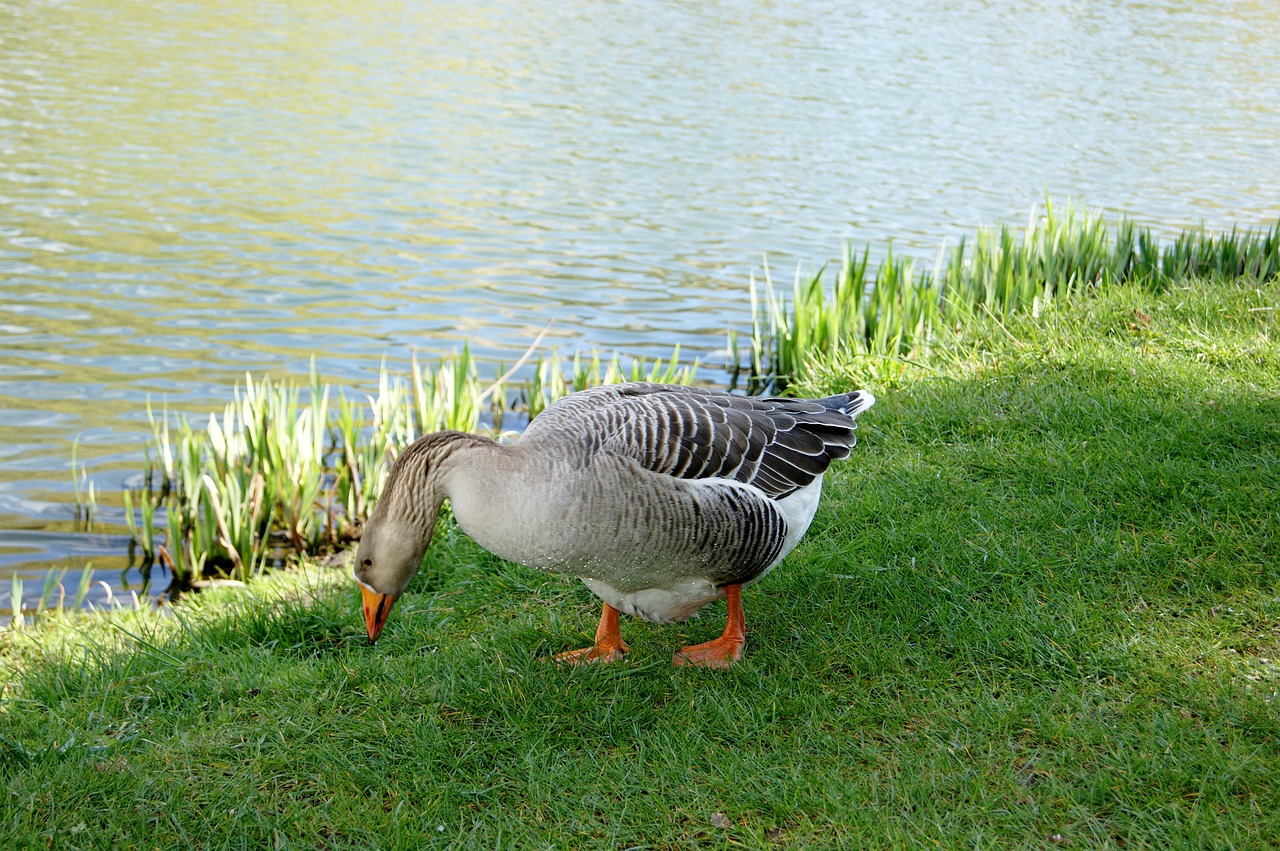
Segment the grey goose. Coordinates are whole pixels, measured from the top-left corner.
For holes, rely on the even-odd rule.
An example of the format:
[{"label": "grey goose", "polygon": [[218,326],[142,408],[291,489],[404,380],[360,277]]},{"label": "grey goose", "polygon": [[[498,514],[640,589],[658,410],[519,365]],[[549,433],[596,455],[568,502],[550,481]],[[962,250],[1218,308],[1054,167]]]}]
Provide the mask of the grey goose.
[{"label": "grey goose", "polygon": [[419,568],[445,498],[460,529],[496,556],[531,567],[578,576],[604,603],[594,645],[554,657],[562,664],[618,660],[629,649],[619,634],[619,612],[657,623],[684,622],[713,600],[727,599],[727,624],[720,638],[677,651],[674,664],[724,668],[740,660],[746,639],[740,589],[766,575],[796,546],[815,516],[823,475],[832,461],[846,458],[855,442],[855,418],[876,401],[868,391],[857,391],[819,399],[747,397],[709,389],[651,383],[605,385],[573,393],[543,410],[516,442],[505,445],[475,434],[445,431],[422,436],[398,457],[358,545],[354,574],[361,588],[369,638],[377,641],[393,605]]}]

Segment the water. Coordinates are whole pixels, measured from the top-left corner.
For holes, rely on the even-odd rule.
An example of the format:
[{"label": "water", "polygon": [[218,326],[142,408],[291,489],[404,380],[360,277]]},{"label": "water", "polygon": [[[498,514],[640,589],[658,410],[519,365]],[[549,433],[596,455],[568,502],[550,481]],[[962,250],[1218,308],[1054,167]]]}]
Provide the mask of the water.
[{"label": "water", "polygon": [[1193,224],[1258,226],[1280,217],[1280,6],[1270,0],[1125,0],[1004,4],[959,0],[658,3],[654,2],[364,3],[344,12],[330,4],[0,0],[0,589],[12,573],[26,577],[29,603],[46,570],[94,565],[117,593],[140,580],[127,566],[116,497],[105,497],[97,536],[73,534],[71,442],[100,493],[113,494],[141,469],[147,396],[192,413],[221,407],[244,371],[303,374],[313,353],[325,378],[348,388],[367,388],[382,359],[403,366],[412,350],[442,354],[469,340],[479,355],[513,361],[551,319],[548,346],[662,356],[675,344],[713,364],[728,327],[745,327],[744,283],[764,252],[783,276],[836,255],[844,238],[933,259],[942,241],[1000,221],[1021,223],[1044,194],[1130,214],[1164,234]]}]

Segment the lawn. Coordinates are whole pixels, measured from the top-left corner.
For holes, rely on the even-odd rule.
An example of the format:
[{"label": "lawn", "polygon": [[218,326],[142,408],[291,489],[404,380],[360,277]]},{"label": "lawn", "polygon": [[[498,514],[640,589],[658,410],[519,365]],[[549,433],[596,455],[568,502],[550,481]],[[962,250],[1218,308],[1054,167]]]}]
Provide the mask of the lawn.
[{"label": "lawn", "polygon": [[[278,574],[242,590],[203,595],[165,615],[61,616],[0,638],[0,848],[320,848],[1085,847],[1276,847],[1280,831],[1280,287],[1203,283],[1154,295],[1128,288],[977,329],[977,342],[880,385],[852,458],[834,470],[811,534],[780,568],[745,593],[749,644],[742,664],[727,673],[671,667],[672,650],[720,633],[723,605],[678,628],[623,619],[632,654],[616,665],[561,670],[545,658],[590,641],[599,605],[579,583],[500,562],[442,523],[435,548],[375,647],[366,641],[357,592],[332,568]],[[825,368],[813,389],[842,390],[853,379]]]}]

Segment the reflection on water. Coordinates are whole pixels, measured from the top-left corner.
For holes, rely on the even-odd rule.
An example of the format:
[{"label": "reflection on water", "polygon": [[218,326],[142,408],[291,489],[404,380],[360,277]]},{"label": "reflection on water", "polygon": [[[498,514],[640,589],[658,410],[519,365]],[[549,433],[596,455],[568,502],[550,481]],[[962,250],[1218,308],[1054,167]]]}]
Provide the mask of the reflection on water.
[{"label": "reflection on water", "polygon": [[692,357],[720,348],[726,328],[744,325],[743,283],[766,250],[777,269],[822,263],[845,237],[933,257],[942,240],[997,221],[1020,221],[1045,193],[1129,213],[1168,232],[1192,223],[1258,225],[1279,215],[1280,7],[1266,0],[1129,0],[996,4],[959,0],[660,3],[362,3],[344,11],[327,4],[154,4],[131,0],[0,0],[0,575],[83,559],[68,538],[71,440],[103,492],[139,468],[148,394],[189,412],[220,407],[244,371],[303,372],[313,352],[328,379],[366,387],[382,358],[403,365],[413,347],[442,353],[469,339],[480,356],[512,360],[551,318],[551,343],[566,351],[592,347],[656,356],[679,342]]}]

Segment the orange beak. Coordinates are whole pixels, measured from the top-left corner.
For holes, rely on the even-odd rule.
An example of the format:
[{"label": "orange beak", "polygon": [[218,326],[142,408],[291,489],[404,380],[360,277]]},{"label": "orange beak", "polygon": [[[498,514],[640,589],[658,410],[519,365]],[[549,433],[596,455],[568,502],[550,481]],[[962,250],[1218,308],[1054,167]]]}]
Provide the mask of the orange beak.
[{"label": "orange beak", "polygon": [[371,642],[377,642],[396,598],[388,594],[378,594],[361,585],[364,612],[368,633]]}]

